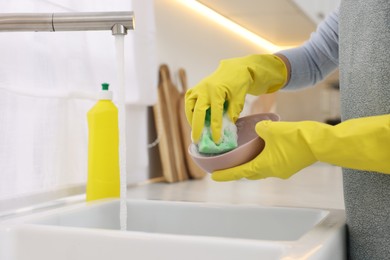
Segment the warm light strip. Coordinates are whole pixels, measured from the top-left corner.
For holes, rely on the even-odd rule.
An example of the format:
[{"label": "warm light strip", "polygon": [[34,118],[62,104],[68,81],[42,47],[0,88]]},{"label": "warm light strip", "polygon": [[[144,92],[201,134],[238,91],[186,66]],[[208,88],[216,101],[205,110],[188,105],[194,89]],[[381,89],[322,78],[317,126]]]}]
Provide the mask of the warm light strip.
[{"label": "warm light strip", "polygon": [[219,24],[229,30],[250,41],[264,49],[272,53],[274,53],[283,49],[291,48],[293,46],[279,46],[272,43],[268,41],[256,34],[241,26],[229,19],[225,17],[206,6],[195,0],[177,0],[177,1],[204,16]]}]

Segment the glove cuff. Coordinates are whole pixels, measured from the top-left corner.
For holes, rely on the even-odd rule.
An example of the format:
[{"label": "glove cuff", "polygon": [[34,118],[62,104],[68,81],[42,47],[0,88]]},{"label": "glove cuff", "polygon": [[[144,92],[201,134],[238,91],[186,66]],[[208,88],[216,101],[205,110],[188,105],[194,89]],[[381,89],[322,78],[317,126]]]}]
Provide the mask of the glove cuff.
[{"label": "glove cuff", "polygon": [[390,115],[381,115],[347,120],[335,126],[322,127],[320,131],[319,130],[311,147],[317,159],[320,161],[347,168],[362,170],[375,171],[390,174],[389,152],[390,138]]},{"label": "glove cuff", "polygon": [[275,92],[283,87],[287,83],[288,77],[288,69],[284,61],[279,57],[275,55],[271,54],[264,54],[262,55],[253,55],[249,57],[253,64],[252,66],[248,66],[248,69],[253,79],[253,85],[248,89],[248,94],[257,95]]}]

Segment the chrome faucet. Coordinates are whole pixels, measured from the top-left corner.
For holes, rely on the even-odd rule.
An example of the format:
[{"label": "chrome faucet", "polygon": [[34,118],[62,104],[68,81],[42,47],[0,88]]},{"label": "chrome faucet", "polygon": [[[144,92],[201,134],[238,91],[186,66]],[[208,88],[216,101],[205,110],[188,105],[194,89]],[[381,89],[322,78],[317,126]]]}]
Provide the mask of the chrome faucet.
[{"label": "chrome faucet", "polygon": [[134,16],[133,12],[127,11],[119,12],[94,12],[44,13],[7,13],[0,14],[0,32],[24,32],[33,31],[37,32],[44,31],[49,31],[53,32],[60,31],[86,31],[107,30],[111,30],[113,35],[126,35],[128,30],[133,30],[135,26],[134,23]]}]

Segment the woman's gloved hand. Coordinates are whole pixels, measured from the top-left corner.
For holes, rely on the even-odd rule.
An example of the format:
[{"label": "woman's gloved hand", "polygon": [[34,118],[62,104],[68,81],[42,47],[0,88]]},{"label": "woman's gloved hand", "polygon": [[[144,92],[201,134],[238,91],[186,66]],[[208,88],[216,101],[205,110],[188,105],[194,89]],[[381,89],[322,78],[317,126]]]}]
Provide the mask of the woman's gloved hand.
[{"label": "woman's gloved hand", "polygon": [[302,169],[318,161],[353,169],[373,171],[390,174],[390,115],[384,115],[348,120],[335,126],[331,126],[323,123],[311,121],[295,122],[283,122],[261,121],[256,126],[256,132],[265,142],[265,148],[256,158],[245,164],[229,169],[213,172],[212,178],[217,181],[229,181],[244,178],[253,180],[274,177],[286,179]]},{"label": "woman's gloved hand", "polygon": [[210,124],[213,142],[219,143],[221,136],[222,119],[225,100],[228,102],[227,114],[234,124],[239,116],[243,108],[246,94],[257,95],[274,92],[284,86],[287,80],[287,69],[285,64],[277,55],[266,55],[254,55],[238,58],[223,60],[215,72],[201,81],[199,84],[187,91],[185,98],[185,110],[187,119],[192,128],[192,139],[195,144],[199,141],[204,125],[206,110],[211,108],[211,120]]}]

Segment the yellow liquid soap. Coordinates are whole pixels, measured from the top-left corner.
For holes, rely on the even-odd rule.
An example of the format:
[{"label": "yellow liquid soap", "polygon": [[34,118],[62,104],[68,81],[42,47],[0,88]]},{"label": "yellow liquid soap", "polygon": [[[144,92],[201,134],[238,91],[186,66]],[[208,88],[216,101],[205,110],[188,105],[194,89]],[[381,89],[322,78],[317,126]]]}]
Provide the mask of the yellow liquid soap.
[{"label": "yellow liquid soap", "polygon": [[105,83],[101,85],[103,88],[100,94],[100,100],[87,112],[88,126],[88,176],[86,192],[86,199],[89,201],[107,198],[120,198],[120,179],[119,156],[119,139],[118,116],[118,109],[112,101],[112,93],[108,89],[108,84]]}]

